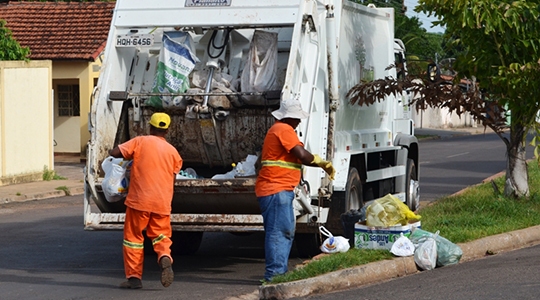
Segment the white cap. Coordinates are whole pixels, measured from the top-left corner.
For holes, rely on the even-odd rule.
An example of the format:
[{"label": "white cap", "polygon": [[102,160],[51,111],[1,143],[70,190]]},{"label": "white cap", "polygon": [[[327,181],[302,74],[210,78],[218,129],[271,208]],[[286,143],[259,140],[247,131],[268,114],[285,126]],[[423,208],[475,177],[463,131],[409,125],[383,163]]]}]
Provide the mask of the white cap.
[{"label": "white cap", "polygon": [[281,101],[280,108],[272,112],[272,114],[276,119],[280,120],[286,118],[300,119],[304,119],[308,117],[310,113],[308,113],[303,110],[299,101],[294,99],[288,99]]}]

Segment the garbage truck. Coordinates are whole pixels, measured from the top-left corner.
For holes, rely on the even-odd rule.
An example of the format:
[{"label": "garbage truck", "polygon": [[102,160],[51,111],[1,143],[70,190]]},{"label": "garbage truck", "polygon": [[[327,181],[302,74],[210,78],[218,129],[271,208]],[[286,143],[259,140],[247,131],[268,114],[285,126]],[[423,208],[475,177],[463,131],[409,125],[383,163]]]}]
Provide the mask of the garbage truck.
[{"label": "garbage truck", "polygon": [[389,194],[396,196],[413,210],[419,206],[419,148],[409,110],[407,94],[389,95],[382,101],[362,106],[350,103],[346,93],[356,85],[382,78],[401,76],[406,69],[403,43],[394,39],[394,9],[362,5],[346,0],[162,0],[158,4],[143,0],[118,0],[114,10],[100,75],[92,96],[89,126],[91,137],[87,146],[85,173],[84,230],[122,230],[126,210],[123,201],[109,202],[104,195],[102,185],[105,174],[100,164],[108,157],[108,150],[132,138],[149,132],[149,118],[155,112],[166,112],[172,119],[167,138],[183,157],[183,169],[175,180],[171,219],[174,245],[185,255],[197,252],[204,232],[226,232],[246,234],[263,231],[263,223],[254,189],[256,178],[253,160],[260,153],[266,132],[275,121],[271,114],[284,99],[296,98],[310,115],[295,130],[307,150],[332,162],[337,171],[333,181],[322,169],[304,166],[300,182],[295,191],[294,209],[296,216],[295,244],[300,255],[309,256],[319,252],[321,224],[336,235],[343,235],[342,213],[363,208],[364,202]]}]

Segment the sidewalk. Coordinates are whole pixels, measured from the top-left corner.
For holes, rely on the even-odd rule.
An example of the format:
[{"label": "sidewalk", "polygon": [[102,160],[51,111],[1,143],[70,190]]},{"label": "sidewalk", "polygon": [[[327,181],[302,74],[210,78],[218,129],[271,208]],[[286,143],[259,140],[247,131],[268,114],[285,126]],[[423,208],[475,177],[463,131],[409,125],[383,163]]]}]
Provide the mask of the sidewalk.
[{"label": "sidewalk", "polygon": [[54,156],[54,169],[57,175],[67,179],[42,181],[0,186],[0,204],[5,203],[26,201],[43,199],[60,197],[68,195],[79,195],[84,193],[84,175],[83,173],[84,163],[81,163],[79,157],[67,156]]},{"label": "sidewalk", "polygon": [[483,134],[493,133],[492,129],[488,128],[484,128],[482,125],[477,127],[463,127],[443,129],[423,128],[415,128],[414,131],[415,135],[420,139],[438,138],[442,139],[466,135]]}]

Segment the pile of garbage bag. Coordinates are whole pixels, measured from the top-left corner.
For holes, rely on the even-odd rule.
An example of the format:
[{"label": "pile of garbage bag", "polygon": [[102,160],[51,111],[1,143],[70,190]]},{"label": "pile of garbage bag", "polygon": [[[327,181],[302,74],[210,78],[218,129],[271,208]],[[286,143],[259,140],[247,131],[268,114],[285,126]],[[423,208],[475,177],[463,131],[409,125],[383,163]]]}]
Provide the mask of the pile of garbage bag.
[{"label": "pile of garbage bag", "polygon": [[[248,177],[256,175],[256,164],[258,157],[257,155],[252,155],[250,154],[243,160],[239,162],[232,165],[232,170],[224,174],[216,174],[210,178],[213,179],[231,179],[244,177]],[[197,174],[197,172],[192,168],[187,168],[180,171],[176,176],[176,180],[189,179],[200,179],[205,178]]]},{"label": "pile of garbage bag", "polygon": [[[390,252],[397,256],[413,256],[418,268],[422,270],[431,270],[435,268],[455,264],[457,264],[462,257],[463,253],[460,247],[440,235],[438,230],[435,234],[414,226],[410,226],[410,234],[405,234],[401,233],[391,246]],[[416,214],[412,211],[398,198],[390,194],[386,196],[367,202],[362,209],[348,212],[342,215],[342,221],[344,228],[346,237],[350,239],[354,237],[354,223],[359,222],[365,222],[366,226],[386,228],[394,226],[404,226],[420,220],[421,216]]]},{"label": "pile of garbage bag", "polygon": [[440,236],[439,231],[433,233],[417,228],[413,227],[410,235],[408,238],[402,235],[392,246],[391,252],[397,256],[409,256],[414,255],[414,259],[417,266],[422,270],[431,270],[435,268],[455,264],[457,264],[462,257],[463,253],[461,248],[444,237]]}]

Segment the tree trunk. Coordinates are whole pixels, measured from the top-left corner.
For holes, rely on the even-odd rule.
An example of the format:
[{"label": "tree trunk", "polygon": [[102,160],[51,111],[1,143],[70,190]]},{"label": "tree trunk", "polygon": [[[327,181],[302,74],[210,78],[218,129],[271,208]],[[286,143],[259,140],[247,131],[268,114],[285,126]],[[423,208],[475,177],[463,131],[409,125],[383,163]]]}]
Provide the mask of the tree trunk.
[{"label": "tree trunk", "polygon": [[507,144],[507,151],[508,159],[507,157],[506,179],[504,192],[506,196],[517,197],[529,196],[528,175],[525,144],[526,140],[525,129],[521,124],[511,124],[510,140]]}]

